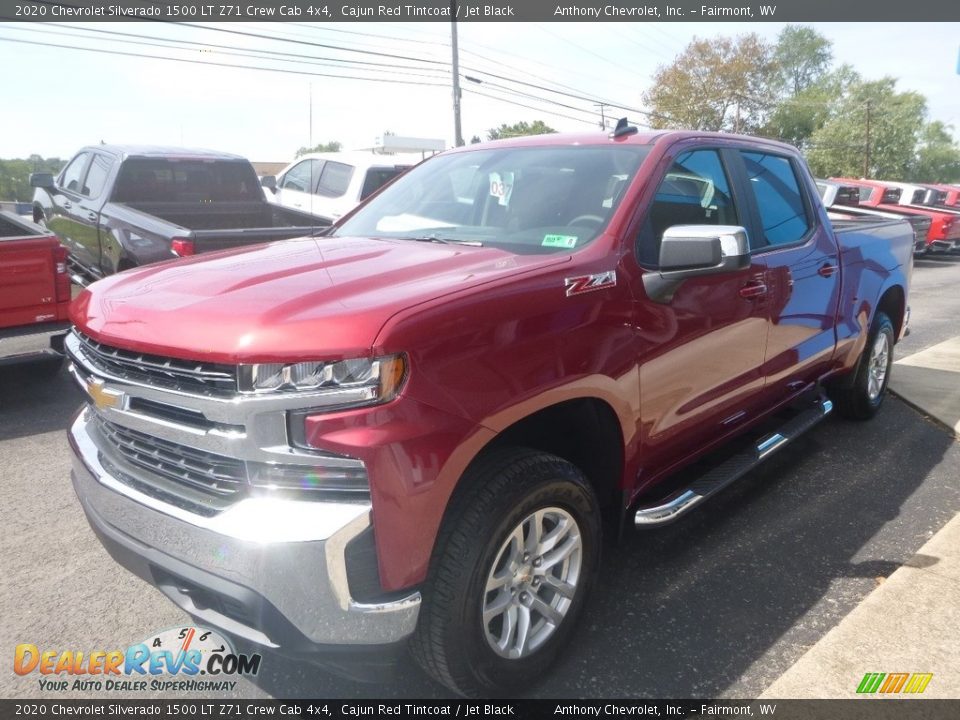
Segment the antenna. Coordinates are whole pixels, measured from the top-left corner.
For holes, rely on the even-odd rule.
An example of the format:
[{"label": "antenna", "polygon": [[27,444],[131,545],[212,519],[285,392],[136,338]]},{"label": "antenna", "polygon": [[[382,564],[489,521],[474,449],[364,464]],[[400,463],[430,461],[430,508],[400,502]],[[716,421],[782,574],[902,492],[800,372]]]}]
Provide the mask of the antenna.
[{"label": "antenna", "polygon": [[624,137],[638,133],[638,128],[635,126],[629,125],[627,117],[623,117],[618,121],[614,130],[609,136],[614,139],[621,137]]}]

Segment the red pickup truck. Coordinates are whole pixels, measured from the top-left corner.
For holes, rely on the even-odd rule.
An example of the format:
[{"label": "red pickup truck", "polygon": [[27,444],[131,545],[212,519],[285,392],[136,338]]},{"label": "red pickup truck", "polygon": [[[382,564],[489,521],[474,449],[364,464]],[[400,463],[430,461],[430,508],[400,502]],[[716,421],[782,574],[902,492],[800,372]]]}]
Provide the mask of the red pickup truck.
[{"label": "red pickup truck", "polygon": [[66,253],[55,236],[41,228],[8,212],[0,212],[0,365],[39,360],[47,361],[36,367],[54,372],[63,361],[63,339],[69,327],[68,314],[71,292]]},{"label": "red pickup truck", "polygon": [[[868,219],[831,225],[808,170],[793,146],[746,137],[692,132],[641,133],[623,123],[612,133],[515,139],[450,151],[427,160],[367,200],[323,237],[298,239],[143,268],[98,282],[79,295],[70,312],[76,327],[66,342],[74,376],[90,398],[70,429],[74,486],[92,527],[116,560],[158,588],[199,622],[269,648],[358,673],[409,647],[423,668],[445,685],[468,696],[500,692],[533,684],[566,644],[597,575],[602,533],[663,524],[682,517],[835,409],[848,417],[870,418],[883,402],[895,343],[907,327],[913,232],[903,220]],[[714,467],[683,488],[667,478],[699,458]]]},{"label": "red pickup truck", "polygon": [[926,252],[946,252],[960,246],[960,215],[953,211],[904,205],[900,204],[901,189],[880,181],[843,178],[831,178],[831,180],[858,187],[860,191],[860,205],[903,215],[929,217],[931,221],[926,240]]}]

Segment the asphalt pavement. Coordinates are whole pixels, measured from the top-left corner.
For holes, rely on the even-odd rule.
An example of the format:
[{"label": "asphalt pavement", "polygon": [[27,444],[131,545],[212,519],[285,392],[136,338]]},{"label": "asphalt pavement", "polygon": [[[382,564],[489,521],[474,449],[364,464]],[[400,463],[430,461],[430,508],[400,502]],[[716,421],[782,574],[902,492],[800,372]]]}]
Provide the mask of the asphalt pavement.
[{"label": "asphalt pavement", "polygon": [[[569,651],[528,697],[756,698],[841,623],[960,511],[960,444],[943,426],[892,395],[873,422],[857,423],[831,418],[688,517],[661,530],[628,535],[620,546],[607,546],[600,578]],[[46,649],[101,650],[124,648],[163,629],[191,623],[166,597],[114,564],[87,526],[69,482],[69,455],[64,432],[82,398],[63,372],[50,382],[18,369],[0,377],[0,478],[3,482],[0,605],[0,645],[10,658],[15,644],[29,642]],[[409,662],[379,684],[362,684],[337,678],[306,663],[267,654],[255,683],[242,679],[230,697],[446,698],[447,694]],[[899,358],[928,348],[960,334],[960,256],[918,261],[914,275],[912,333],[898,347]],[[18,677],[9,668],[0,670],[0,697],[40,697],[36,676]],[[850,684],[860,681],[851,667]]]}]

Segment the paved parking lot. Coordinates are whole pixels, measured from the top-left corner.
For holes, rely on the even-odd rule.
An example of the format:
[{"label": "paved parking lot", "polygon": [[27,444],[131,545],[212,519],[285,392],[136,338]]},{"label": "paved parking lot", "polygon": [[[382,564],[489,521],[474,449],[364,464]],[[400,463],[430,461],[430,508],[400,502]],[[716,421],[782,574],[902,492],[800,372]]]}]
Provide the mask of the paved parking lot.
[{"label": "paved parking lot", "polygon": [[[678,523],[656,532],[629,535],[620,547],[608,547],[601,577],[571,650],[542,684],[529,690],[532,697],[752,697],[758,695],[960,510],[960,444],[940,427],[892,396],[879,416],[867,425],[830,419],[717,498]],[[0,476],[3,482],[0,607],[0,644],[8,659],[16,643],[31,642],[45,648],[85,650],[121,648],[189,620],[159,593],[119,568],[102,549],[85,522],[69,483],[69,454],[63,433],[82,398],[63,372],[51,382],[19,370],[0,378]],[[409,664],[379,685],[364,685],[336,678],[303,663],[267,655],[255,684],[241,680],[234,696],[321,697],[434,697],[446,694]],[[914,274],[912,334],[898,348],[898,358],[960,334],[960,255],[918,261]],[[0,669],[0,697],[38,697],[36,677],[19,679],[8,666]]]}]

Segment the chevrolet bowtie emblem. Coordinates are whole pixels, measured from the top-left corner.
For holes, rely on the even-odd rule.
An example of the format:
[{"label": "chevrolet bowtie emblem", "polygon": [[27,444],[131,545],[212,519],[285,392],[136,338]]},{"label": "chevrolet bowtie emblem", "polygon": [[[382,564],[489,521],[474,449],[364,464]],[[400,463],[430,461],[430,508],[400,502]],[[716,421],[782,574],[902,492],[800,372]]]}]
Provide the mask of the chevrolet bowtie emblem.
[{"label": "chevrolet bowtie emblem", "polygon": [[122,408],[124,397],[122,392],[113,390],[105,387],[103,381],[96,379],[86,381],[86,389],[93,403],[98,409],[102,410],[110,408],[117,409]]}]

